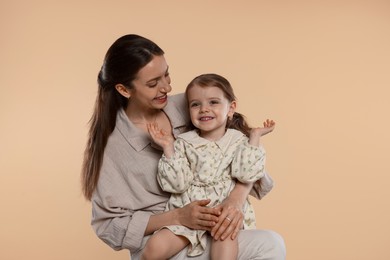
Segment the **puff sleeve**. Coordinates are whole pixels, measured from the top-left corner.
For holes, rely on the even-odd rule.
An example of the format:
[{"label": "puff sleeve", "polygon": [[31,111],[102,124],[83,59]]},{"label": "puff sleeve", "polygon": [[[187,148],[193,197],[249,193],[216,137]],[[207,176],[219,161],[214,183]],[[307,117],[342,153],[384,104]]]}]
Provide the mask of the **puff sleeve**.
[{"label": "puff sleeve", "polygon": [[188,189],[194,178],[193,170],[192,171],[188,160],[186,156],[186,151],[185,142],[181,139],[177,139],[174,144],[175,154],[170,158],[168,158],[163,155],[159,162],[158,169],[157,179],[162,189],[167,192],[174,193],[182,193]]},{"label": "puff sleeve", "polygon": [[248,183],[257,181],[264,176],[265,168],[265,160],[266,156],[264,148],[261,146],[259,147],[250,145],[246,139],[243,143],[239,145],[236,152],[232,162],[232,177],[243,183]]}]

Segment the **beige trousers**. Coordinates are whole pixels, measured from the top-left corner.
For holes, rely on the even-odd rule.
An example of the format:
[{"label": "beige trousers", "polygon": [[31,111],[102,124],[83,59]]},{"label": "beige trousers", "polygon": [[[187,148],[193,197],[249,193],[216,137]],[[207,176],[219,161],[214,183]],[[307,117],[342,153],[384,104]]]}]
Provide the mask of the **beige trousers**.
[{"label": "beige trousers", "polygon": [[[238,260],[285,260],[286,256],[286,250],[283,238],[277,233],[273,231],[267,230],[240,230],[238,238],[239,247]],[[187,248],[184,249],[170,259],[175,260],[184,260],[188,259],[193,260],[210,260],[210,243],[207,243],[207,247],[205,251],[202,255],[194,257],[187,257]],[[139,260],[142,250],[141,250],[131,255],[131,260]],[[148,238],[145,238],[142,246],[144,246]],[[209,239],[211,240],[211,236]]]}]

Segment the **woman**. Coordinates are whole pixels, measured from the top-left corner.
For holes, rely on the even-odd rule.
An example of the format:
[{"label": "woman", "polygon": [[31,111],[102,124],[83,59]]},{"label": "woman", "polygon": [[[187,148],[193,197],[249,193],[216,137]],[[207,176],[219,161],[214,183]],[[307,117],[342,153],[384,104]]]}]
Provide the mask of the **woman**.
[{"label": "woman", "polygon": [[[238,259],[285,259],[285,251],[283,239],[273,231],[255,230],[239,231],[243,216],[241,209],[249,193],[260,199],[272,189],[272,181],[268,175],[253,185],[238,184],[222,204],[214,208],[207,208],[208,200],[195,201],[182,208],[164,212],[165,206],[170,194],[162,191],[157,182],[156,176],[158,162],[162,154],[161,148],[152,142],[147,130],[147,124],[156,123],[165,131],[175,136],[185,131],[189,121],[188,113],[184,95],[166,96],[171,90],[169,73],[163,50],[149,39],[136,35],[125,35],[114,42],[106,54],[98,79],[99,89],[91,124],[87,146],[85,152],[82,174],[82,184],[84,196],[92,202],[92,225],[99,238],[116,250],[130,249],[131,259],[138,259],[149,236],[162,227],[169,225],[183,225],[193,229],[208,230],[214,239],[229,239],[238,236],[239,246]],[[171,259],[187,259],[185,248]],[[203,255],[190,259],[209,259],[210,255],[208,247]]]}]

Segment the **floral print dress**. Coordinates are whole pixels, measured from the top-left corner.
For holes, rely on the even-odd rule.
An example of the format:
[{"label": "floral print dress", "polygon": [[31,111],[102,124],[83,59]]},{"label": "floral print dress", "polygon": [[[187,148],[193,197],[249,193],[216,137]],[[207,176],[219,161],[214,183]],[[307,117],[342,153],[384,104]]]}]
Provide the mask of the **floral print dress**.
[{"label": "floral print dress", "polygon": [[[259,147],[250,145],[246,136],[239,131],[232,129],[227,129],[225,135],[217,141],[209,141],[199,136],[196,130],[190,131],[183,134],[179,135],[174,145],[175,149],[174,155],[169,159],[163,156],[159,162],[157,179],[163,190],[172,193],[167,205],[166,210],[182,207],[192,201],[204,199],[212,199],[208,207],[213,207],[223,202],[234,187],[236,181],[244,183],[255,182],[264,176],[265,168],[265,152],[262,146]],[[191,242],[188,251],[188,256],[194,256],[202,254],[206,245],[206,231],[202,230],[193,230],[183,226],[165,226],[174,233],[185,237]],[[256,228],[255,217],[253,209],[248,200],[244,209],[244,229],[252,229]]]}]

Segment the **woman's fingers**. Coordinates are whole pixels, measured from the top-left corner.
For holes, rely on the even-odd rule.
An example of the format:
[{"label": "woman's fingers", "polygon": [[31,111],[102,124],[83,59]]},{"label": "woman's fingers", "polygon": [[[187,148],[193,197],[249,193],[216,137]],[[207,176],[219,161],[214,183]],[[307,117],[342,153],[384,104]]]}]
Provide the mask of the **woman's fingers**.
[{"label": "woman's fingers", "polygon": [[233,233],[237,230],[235,229],[240,229],[243,217],[241,211],[236,208],[232,207],[227,208],[229,209],[221,213],[220,220],[213,229],[212,228],[211,234],[214,238],[216,240],[220,239],[223,240],[230,236],[235,234]]},{"label": "woman's fingers", "polygon": [[215,238],[213,239],[218,240],[223,237],[221,236],[227,232],[232,231],[232,228],[229,228],[232,222],[229,217],[228,220],[225,216],[225,218],[221,219],[213,229],[212,228],[211,235]]},{"label": "woman's fingers", "polygon": [[231,223],[230,225],[232,228],[233,229],[232,232],[222,234],[221,239],[223,240],[229,237],[229,233],[230,235],[231,239],[235,239],[237,237],[238,233],[242,228],[244,217],[242,214],[237,214],[236,222],[235,223]]}]

